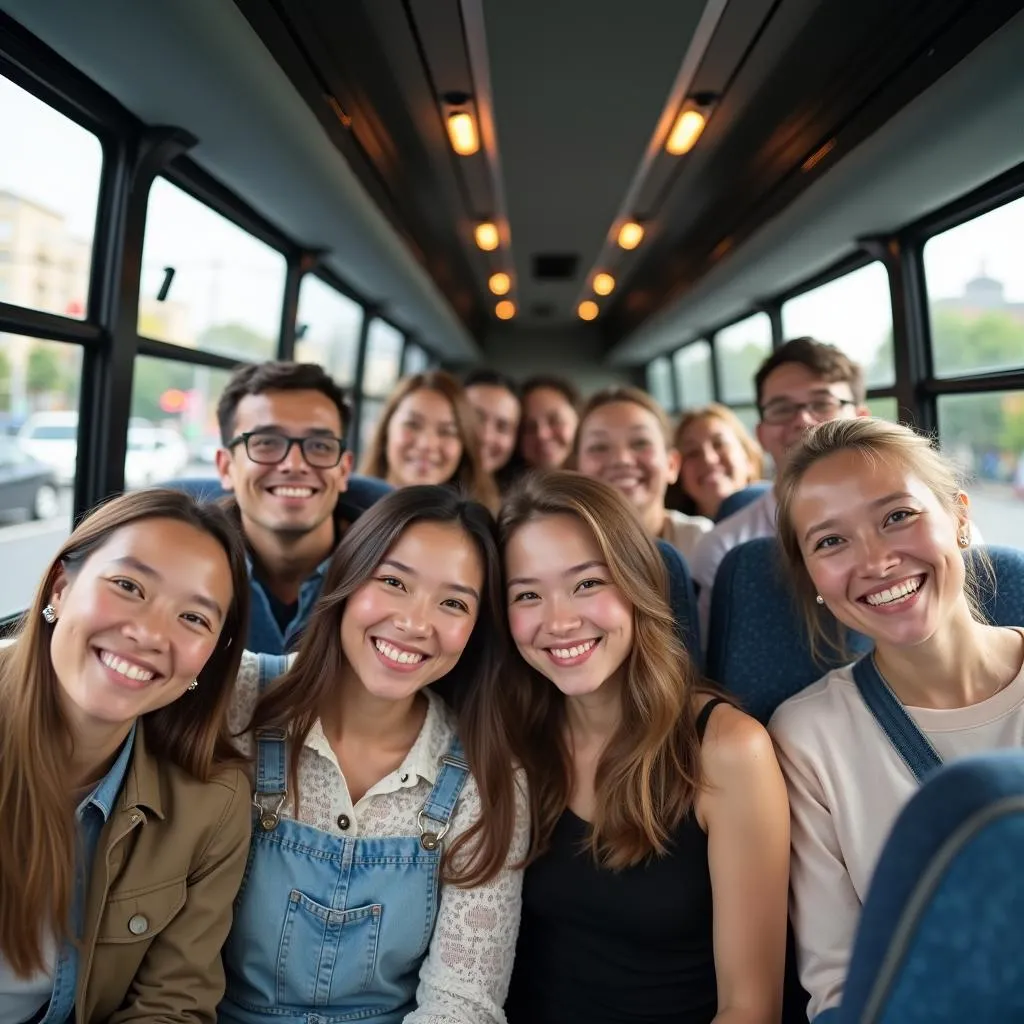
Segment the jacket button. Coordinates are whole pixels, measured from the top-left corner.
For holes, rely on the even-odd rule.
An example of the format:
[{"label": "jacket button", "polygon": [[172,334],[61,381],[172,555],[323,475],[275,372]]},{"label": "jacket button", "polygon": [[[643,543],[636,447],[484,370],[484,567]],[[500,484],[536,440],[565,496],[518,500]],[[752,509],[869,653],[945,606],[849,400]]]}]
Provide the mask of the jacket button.
[{"label": "jacket button", "polygon": [[128,927],[130,932],[135,935],[142,935],[149,929],[149,923],[146,917],[137,913],[131,917],[128,923]]},{"label": "jacket button", "polygon": [[350,825],[350,820],[348,816],[344,814],[339,814],[337,821],[338,828],[342,830],[347,830]]}]

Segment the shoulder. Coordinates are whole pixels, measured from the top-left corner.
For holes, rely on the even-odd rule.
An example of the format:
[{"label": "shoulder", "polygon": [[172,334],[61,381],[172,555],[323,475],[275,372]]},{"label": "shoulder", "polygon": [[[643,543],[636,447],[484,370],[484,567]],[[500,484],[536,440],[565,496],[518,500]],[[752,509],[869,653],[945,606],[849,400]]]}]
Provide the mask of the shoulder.
[{"label": "shoulder", "polygon": [[837,719],[848,719],[852,709],[862,703],[852,676],[852,664],[831,671],[817,681],[783,702],[776,710],[769,722],[768,729],[775,742],[784,745],[805,743],[818,735],[827,739],[830,733],[835,740]]},{"label": "shoulder", "polygon": [[704,775],[712,785],[726,784],[747,779],[776,763],[771,739],[766,729],[752,717],[730,704],[720,704],[715,706],[709,717],[701,748],[701,762]]}]

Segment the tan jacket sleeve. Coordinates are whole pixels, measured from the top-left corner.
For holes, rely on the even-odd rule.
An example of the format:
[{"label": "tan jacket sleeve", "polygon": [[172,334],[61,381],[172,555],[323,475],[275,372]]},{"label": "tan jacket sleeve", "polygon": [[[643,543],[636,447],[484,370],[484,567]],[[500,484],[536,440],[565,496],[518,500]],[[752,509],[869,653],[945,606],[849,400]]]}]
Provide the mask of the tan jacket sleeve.
[{"label": "tan jacket sleeve", "polygon": [[198,859],[198,866],[187,878],[187,894],[184,906],[154,940],[136,974],[121,1008],[109,1017],[109,1024],[138,1021],[154,1024],[177,1022],[214,1022],[225,984],[221,952],[231,926],[234,900],[239,889],[248,855],[251,830],[250,795],[247,781],[241,772],[232,772],[222,784],[233,782],[234,788],[208,844]]}]

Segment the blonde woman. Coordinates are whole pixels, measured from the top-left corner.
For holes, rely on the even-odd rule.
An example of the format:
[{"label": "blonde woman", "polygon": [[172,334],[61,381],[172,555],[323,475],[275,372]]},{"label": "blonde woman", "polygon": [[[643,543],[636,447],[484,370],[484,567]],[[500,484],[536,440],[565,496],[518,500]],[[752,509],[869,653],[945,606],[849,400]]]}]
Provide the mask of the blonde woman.
[{"label": "blonde woman", "polygon": [[[792,912],[801,978],[810,995],[811,1018],[840,1001],[857,921],[879,853],[893,821],[932,766],[965,754],[1024,744],[1024,630],[988,625],[979,611],[975,573],[963,554],[973,541],[968,501],[949,462],[912,429],[876,419],[861,418],[821,423],[792,450],[778,487],[778,534],[815,646],[832,641],[843,626],[872,638],[874,653],[831,673],[781,706],[769,724],[788,784],[792,811]],[[888,737],[889,721],[902,725],[899,742]],[[984,568],[986,559],[978,553],[973,561]]]}]

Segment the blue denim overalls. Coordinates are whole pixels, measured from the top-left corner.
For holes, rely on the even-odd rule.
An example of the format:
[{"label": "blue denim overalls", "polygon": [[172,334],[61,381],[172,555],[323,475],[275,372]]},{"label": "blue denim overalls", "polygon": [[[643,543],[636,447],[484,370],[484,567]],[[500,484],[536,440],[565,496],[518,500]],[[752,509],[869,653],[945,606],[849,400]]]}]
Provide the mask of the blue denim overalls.
[{"label": "blue denim overalls", "polygon": [[[286,745],[283,732],[265,731],[258,735],[254,830],[246,872],[235,906],[234,924],[224,950],[227,979],[226,995],[218,1011],[219,1021],[319,1023],[362,1020],[374,1024],[398,1024],[412,1009],[421,966],[433,932],[438,903],[442,841],[469,770],[457,738],[441,761],[436,782],[417,818],[419,836],[385,838],[336,836],[278,814],[286,801]],[[260,657],[260,690],[287,668],[285,656]]]}]

